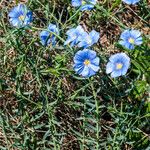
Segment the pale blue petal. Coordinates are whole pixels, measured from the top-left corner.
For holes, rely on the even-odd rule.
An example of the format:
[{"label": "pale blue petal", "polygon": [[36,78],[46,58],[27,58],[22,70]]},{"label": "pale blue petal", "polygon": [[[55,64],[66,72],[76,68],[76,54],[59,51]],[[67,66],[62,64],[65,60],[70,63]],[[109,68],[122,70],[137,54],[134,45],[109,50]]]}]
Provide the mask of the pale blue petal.
[{"label": "pale blue petal", "polygon": [[80,73],[83,77],[87,77],[89,73],[89,67],[85,66],[84,67],[84,68],[82,72]]},{"label": "pale blue petal", "polygon": [[114,69],[114,64],[112,62],[108,62],[106,66],[106,72],[107,74],[111,73]]},{"label": "pale blue petal", "polygon": [[92,50],[86,49],[84,50],[87,50],[88,56],[87,57],[91,60],[93,60],[96,56],[96,52]]},{"label": "pale blue petal", "polygon": [[133,0],[132,4],[135,4],[141,0]]},{"label": "pale blue petal", "polygon": [[120,57],[119,53],[117,54],[112,55],[109,59],[112,63],[116,63],[116,62],[120,61]]},{"label": "pale blue petal", "polygon": [[71,36],[69,36],[66,40],[64,44],[65,45],[69,44],[71,41],[75,40],[75,37]]},{"label": "pale blue petal", "polygon": [[135,39],[141,36],[141,32],[137,30],[132,30],[130,31],[131,35],[131,36],[135,37],[133,38]]},{"label": "pale blue petal", "polygon": [[74,67],[75,72],[79,74],[83,71],[84,67],[84,65],[77,64],[79,65],[75,64]]},{"label": "pale blue petal", "polygon": [[12,8],[13,9],[9,12],[8,16],[14,18],[16,18],[20,16],[20,13],[18,12],[16,7]]},{"label": "pale blue petal", "polygon": [[78,47],[82,47],[87,48],[88,46],[86,42],[84,41],[78,43]]},{"label": "pale blue petal", "polygon": [[77,52],[74,57],[74,63],[77,59],[77,61],[82,61],[83,62],[86,58],[87,53],[83,50],[81,52],[81,50]]},{"label": "pale blue petal", "polygon": [[76,39],[72,41],[70,45],[72,47],[76,45],[78,41]]},{"label": "pale blue petal", "polygon": [[71,34],[75,34],[75,28],[71,28],[73,29],[69,29],[66,33],[69,37]]},{"label": "pale blue petal", "polygon": [[128,65],[129,67],[130,63],[130,58],[124,53],[119,53],[121,62],[124,64]]},{"label": "pale blue petal", "polygon": [[40,37],[43,36],[49,36],[50,34],[51,33],[47,31],[43,31],[40,33]]},{"label": "pale blue petal", "polygon": [[76,33],[77,32],[81,34],[84,32],[85,32],[81,25],[78,25],[76,29]]},{"label": "pale blue petal", "polygon": [[126,47],[126,48],[131,50],[134,49],[134,45],[128,42],[124,42],[126,43],[122,46]]},{"label": "pale blue petal", "polygon": [[21,24],[20,20],[17,18],[10,18],[10,20],[9,18],[10,22],[12,25],[17,27],[18,26]]},{"label": "pale blue petal", "polygon": [[126,45],[126,41],[123,40],[119,41],[119,43],[120,45],[125,46]]},{"label": "pale blue petal", "polygon": [[64,41],[64,45],[66,45],[70,43],[71,42],[70,38],[67,38],[65,42]]},{"label": "pale blue petal", "polygon": [[96,72],[98,71],[100,67],[92,64],[89,64],[88,67],[89,67]]},{"label": "pale blue petal", "polygon": [[114,78],[121,76],[122,73],[121,70],[117,70],[119,71],[114,71],[111,73],[111,77]]},{"label": "pale blue petal", "polygon": [[124,2],[128,4],[131,4],[133,2],[130,0],[121,0]]},{"label": "pale blue petal", "polygon": [[139,37],[139,38],[135,40],[135,45],[141,45],[143,42],[142,37]]},{"label": "pale blue petal", "polygon": [[89,35],[92,39],[93,44],[98,42],[98,41],[100,37],[100,36],[99,32],[97,32],[94,30],[92,30],[89,34]]},{"label": "pale blue petal", "polygon": [[40,33],[40,37],[42,45],[46,45],[50,43],[50,39],[48,39],[50,34],[48,31],[43,31]]},{"label": "pale blue petal", "polygon": [[78,41],[85,41],[86,37],[89,36],[87,32],[83,31],[85,32],[81,32],[81,33],[78,37]]},{"label": "pale blue petal", "polygon": [[127,73],[129,67],[127,66],[123,66],[123,68],[121,70],[121,74],[124,75]]},{"label": "pale blue petal", "polygon": [[59,34],[59,32],[57,26],[54,24],[49,24],[48,29],[49,30],[52,32],[57,33],[55,34]]},{"label": "pale blue petal", "polygon": [[128,4],[135,4],[141,0],[121,0],[124,2]]},{"label": "pale blue petal", "polygon": [[85,4],[87,5],[84,5],[81,7],[81,11],[90,10],[94,8],[94,5],[89,4]]},{"label": "pale blue petal", "polygon": [[96,4],[97,0],[90,0],[88,1],[94,5]]},{"label": "pale blue petal", "polygon": [[72,0],[72,6],[77,7],[78,7],[82,5],[82,0]]},{"label": "pale blue petal", "polygon": [[123,40],[127,40],[131,35],[130,34],[130,30],[124,30],[121,35],[120,38]]},{"label": "pale blue petal", "polygon": [[90,77],[96,74],[96,72],[94,70],[90,69],[89,70],[89,75],[88,73],[87,77]]},{"label": "pale blue petal", "polygon": [[132,44],[126,44],[125,47],[131,50],[133,50],[135,46]]},{"label": "pale blue petal", "polygon": [[100,62],[100,61],[99,57],[94,58],[92,61],[91,59],[91,64],[97,65],[98,66]]}]

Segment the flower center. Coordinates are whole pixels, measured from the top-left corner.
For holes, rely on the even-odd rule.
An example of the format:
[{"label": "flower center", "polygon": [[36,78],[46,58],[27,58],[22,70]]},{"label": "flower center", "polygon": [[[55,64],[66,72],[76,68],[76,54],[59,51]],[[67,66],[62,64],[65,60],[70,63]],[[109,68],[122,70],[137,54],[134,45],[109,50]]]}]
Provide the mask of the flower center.
[{"label": "flower center", "polygon": [[90,60],[86,59],[84,62],[84,65],[88,66],[90,64]]},{"label": "flower center", "polygon": [[20,15],[19,18],[19,20],[24,21],[25,17],[24,15]]},{"label": "flower center", "polygon": [[86,1],[82,0],[82,5],[85,5],[86,3]]},{"label": "flower center", "polygon": [[134,44],[135,42],[136,41],[132,38],[130,38],[128,39],[129,43]]},{"label": "flower center", "polygon": [[121,63],[117,63],[116,67],[117,69],[121,69],[123,66],[123,64]]}]

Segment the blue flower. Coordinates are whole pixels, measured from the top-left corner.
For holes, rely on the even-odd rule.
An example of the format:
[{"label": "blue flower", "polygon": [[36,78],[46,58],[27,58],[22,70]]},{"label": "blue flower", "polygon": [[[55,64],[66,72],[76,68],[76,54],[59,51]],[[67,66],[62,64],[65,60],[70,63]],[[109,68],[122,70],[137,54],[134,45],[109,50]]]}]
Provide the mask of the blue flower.
[{"label": "blue flower", "polygon": [[131,4],[135,4],[141,0],[121,0],[124,2],[130,5]]},{"label": "blue flower", "polygon": [[86,32],[85,32],[77,39],[80,41],[78,45],[78,47],[82,47],[86,48],[91,46],[96,43],[97,43],[100,37],[100,34],[94,30],[92,30],[89,34]]},{"label": "blue flower", "polygon": [[88,10],[89,10],[93,9],[95,4],[96,4],[97,0],[72,0],[72,6],[76,7],[80,7],[81,5],[81,11]]},{"label": "blue flower", "polygon": [[12,25],[16,27],[23,27],[29,25],[32,21],[33,19],[32,12],[29,10],[28,9],[25,5],[21,4],[19,4],[19,5],[11,9],[11,10],[8,15],[10,17],[9,20]]},{"label": "blue flower", "polygon": [[83,76],[84,77],[89,77],[95,75],[96,73],[99,69],[99,61],[100,61],[99,57],[96,56],[96,52],[92,50],[86,49],[82,50],[81,50],[76,53],[74,57],[74,69],[76,73]]},{"label": "blue flower", "polygon": [[72,47],[73,46],[75,45],[79,42],[78,38],[84,33],[83,27],[82,29],[82,26],[78,25],[80,26],[78,26],[75,28],[69,29],[66,34],[68,35],[68,37],[64,44],[65,45],[69,44],[70,42]]},{"label": "blue flower", "polygon": [[125,47],[131,50],[134,49],[135,45],[141,45],[142,44],[142,40],[141,33],[137,30],[125,30],[121,35],[120,39],[122,40],[118,43]]},{"label": "blue flower", "polygon": [[51,42],[53,46],[54,45],[56,44],[56,36],[52,33],[59,34],[58,28],[57,28],[55,24],[49,24],[48,28],[46,29],[48,30],[43,31],[40,33],[40,37],[42,45],[46,46],[50,44]]},{"label": "blue flower", "polygon": [[111,73],[111,77],[115,78],[116,77],[120,77],[118,76],[124,75],[126,74],[130,65],[130,58],[124,53],[118,53],[113,55],[109,58],[109,62],[107,64],[106,68],[106,72],[107,74]]}]

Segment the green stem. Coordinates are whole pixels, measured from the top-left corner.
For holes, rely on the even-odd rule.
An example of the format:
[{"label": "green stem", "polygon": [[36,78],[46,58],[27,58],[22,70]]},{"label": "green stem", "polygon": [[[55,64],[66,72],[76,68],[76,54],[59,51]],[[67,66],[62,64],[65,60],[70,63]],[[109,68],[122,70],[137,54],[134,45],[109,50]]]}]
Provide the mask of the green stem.
[{"label": "green stem", "polygon": [[95,109],[96,117],[96,135],[97,141],[96,150],[99,150],[99,137],[100,139],[99,134],[99,129],[100,131],[99,124],[99,104],[97,100],[97,95],[94,89],[93,83],[91,83],[91,86],[94,98],[95,102],[96,110]]},{"label": "green stem", "polygon": [[[60,150],[60,146],[57,144],[57,140],[55,136],[57,132],[56,129],[55,125],[54,124],[54,119],[52,111],[52,107],[50,107],[48,102],[48,98],[46,96],[46,102],[47,104],[46,105],[48,117],[49,124],[49,128],[51,129],[53,144],[54,142],[54,150]],[[44,94],[42,91],[43,95],[44,95]]]}]

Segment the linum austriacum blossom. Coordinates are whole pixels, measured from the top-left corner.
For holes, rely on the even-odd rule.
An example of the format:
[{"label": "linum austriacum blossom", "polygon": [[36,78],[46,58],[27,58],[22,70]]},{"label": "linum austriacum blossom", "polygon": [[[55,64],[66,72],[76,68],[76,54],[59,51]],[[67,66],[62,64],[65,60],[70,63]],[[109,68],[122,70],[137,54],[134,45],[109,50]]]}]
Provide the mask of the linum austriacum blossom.
[{"label": "linum austriacum blossom", "polygon": [[98,42],[98,41],[100,37],[99,33],[94,30],[93,30],[89,33],[85,32],[83,28],[81,27],[83,26],[78,25],[80,26],[78,26],[75,28],[69,29],[66,34],[68,35],[68,37],[64,44],[65,45],[69,44],[70,42],[71,44],[71,46],[75,46],[77,44],[78,47],[88,48],[89,47]]},{"label": "linum austriacum blossom", "polygon": [[125,47],[131,50],[134,49],[135,45],[141,45],[142,44],[142,40],[141,33],[137,30],[132,30],[134,29],[130,30],[126,30],[121,34],[120,39],[122,40],[119,41],[119,45],[120,44]]},{"label": "linum austriacum blossom", "polygon": [[139,2],[141,0],[121,0],[124,2],[130,5],[130,4],[134,4],[133,5]]},{"label": "linum austriacum blossom", "polygon": [[75,7],[80,7],[81,6],[80,10],[82,11],[86,10],[90,10],[93,9],[95,4],[96,4],[97,0],[72,0],[72,6]]},{"label": "linum austriacum blossom", "polygon": [[70,44],[71,46],[71,47],[75,45],[79,42],[78,38],[84,33],[84,30],[81,25],[79,25],[75,28],[72,28],[67,31],[66,33],[68,37],[65,42],[64,45],[66,45],[70,43],[72,44]]},{"label": "linum austriacum blossom", "polygon": [[31,23],[33,19],[32,12],[29,10],[28,9],[24,4],[19,4],[19,5],[11,9],[8,15],[9,16],[9,20],[12,25],[16,27],[24,27],[30,24]]},{"label": "linum austriacum blossom", "polygon": [[46,29],[48,30],[44,30],[40,33],[40,37],[42,45],[45,46],[49,45],[51,42],[53,46],[56,44],[56,37],[53,33],[59,34],[59,32],[57,26],[54,24],[49,24],[48,28]]},{"label": "linum austriacum blossom", "polygon": [[75,54],[74,59],[74,69],[77,74],[81,75],[86,78],[89,77],[90,77],[96,74],[96,73],[99,69],[99,62],[100,60],[98,56],[97,58],[96,52],[92,50],[88,49],[83,49],[85,50],[80,50]]},{"label": "linum austriacum blossom", "polygon": [[88,48],[89,47],[98,42],[99,38],[100,38],[100,34],[94,30],[93,30],[89,33],[85,32],[77,39],[79,40],[78,47]]},{"label": "linum austriacum blossom", "polygon": [[130,58],[124,53],[118,53],[113,55],[109,58],[109,62],[107,64],[106,68],[106,72],[107,74],[111,73],[111,77],[113,78],[118,77],[122,75],[125,75],[127,72],[130,65]]}]

